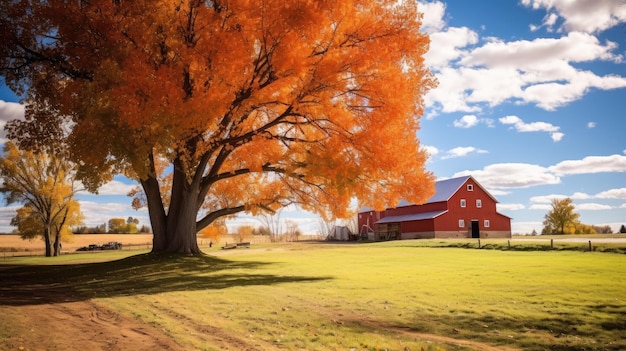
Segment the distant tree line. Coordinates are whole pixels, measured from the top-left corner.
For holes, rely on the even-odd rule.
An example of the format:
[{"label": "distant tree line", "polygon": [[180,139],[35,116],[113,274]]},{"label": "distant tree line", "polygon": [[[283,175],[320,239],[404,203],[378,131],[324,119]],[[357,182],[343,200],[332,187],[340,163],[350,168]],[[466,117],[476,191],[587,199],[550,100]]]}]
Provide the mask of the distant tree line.
[{"label": "distant tree line", "polygon": [[129,216],[127,219],[121,218],[112,218],[106,223],[92,227],[84,226],[75,227],[72,232],[75,234],[124,234],[147,233],[151,233],[150,227],[145,225],[139,226],[139,220]]},{"label": "distant tree line", "polygon": [[[243,242],[254,236],[268,236],[271,242],[284,241],[296,241],[303,235],[296,221],[290,220],[280,221],[279,215],[261,217],[265,220],[263,225],[257,227],[250,225],[242,225],[236,228],[236,232],[230,233],[223,219],[218,220],[201,230],[199,236],[210,239],[214,241],[219,241],[221,237],[228,234],[235,235],[239,242]],[[283,231],[283,223],[285,228]]]}]

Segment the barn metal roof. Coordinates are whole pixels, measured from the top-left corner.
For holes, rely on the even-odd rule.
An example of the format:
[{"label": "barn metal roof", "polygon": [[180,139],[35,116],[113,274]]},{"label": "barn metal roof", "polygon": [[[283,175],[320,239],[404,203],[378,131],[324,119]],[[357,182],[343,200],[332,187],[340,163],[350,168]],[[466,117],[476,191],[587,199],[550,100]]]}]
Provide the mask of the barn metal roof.
[{"label": "barn metal roof", "polygon": [[[435,182],[435,194],[430,197],[424,204],[432,203],[448,201],[471,176],[463,176],[460,177],[442,180]],[[403,199],[402,199],[399,204],[395,206],[395,208],[416,205]],[[373,208],[365,206],[359,210],[360,213],[373,211]]]},{"label": "barn metal roof", "polygon": [[435,194],[425,202],[430,203],[448,201],[459,189],[471,176],[464,176],[462,177],[454,178],[438,181],[435,184]]},{"label": "barn metal roof", "polygon": [[374,223],[377,224],[391,223],[400,222],[415,221],[435,218],[449,211],[447,210],[440,210],[442,211],[437,211],[422,213],[410,214],[397,216],[393,216],[385,217]]}]

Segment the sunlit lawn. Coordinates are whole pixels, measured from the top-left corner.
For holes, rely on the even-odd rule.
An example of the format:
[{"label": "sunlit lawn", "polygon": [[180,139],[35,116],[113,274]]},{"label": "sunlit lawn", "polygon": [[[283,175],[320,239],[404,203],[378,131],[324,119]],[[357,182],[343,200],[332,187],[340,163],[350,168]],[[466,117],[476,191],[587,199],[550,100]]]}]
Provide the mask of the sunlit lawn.
[{"label": "sunlit lawn", "polygon": [[151,256],[140,256],[102,263],[54,266],[37,266],[44,276],[65,275],[64,282],[104,305],[162,328],[182,343],[193,349],[219,350],[219,343],[200,334],[216,332],[242,340],[261,349],[318,350],[392,350],[481,349],[480,344],[460,346],[449,338],[530,350],[618,350],[626,348],[626,255],[609,253],[562,251],[513,251],[418,247],[411,241],[370,244],[299,244],[265,245],[250,249],[238,249],[226,252],[213,248],[210,252],[220,257],[175,257],[165,261]]}]

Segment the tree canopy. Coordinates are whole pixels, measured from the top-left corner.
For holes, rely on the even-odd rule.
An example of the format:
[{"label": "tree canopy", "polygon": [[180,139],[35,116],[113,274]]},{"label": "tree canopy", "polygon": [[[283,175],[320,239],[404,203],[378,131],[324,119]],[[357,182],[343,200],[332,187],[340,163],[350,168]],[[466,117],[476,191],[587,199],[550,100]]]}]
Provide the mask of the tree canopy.
[{"label": "tree canopy", "polygon": [[[57,110],[71,129],[66,142],[79,169],[78,176],[92,192],[118,172],[135,179],[141,184],[154,235],[153,251],[199,253],[195,234],[218,218],[244,211],[257,213],[296,203],[308,210],[345,217],[351,198],[379,209],[396,205],[401,198],[420,204],[433,193],[433,175],[424,168],[427,156],[416,137],[425,93],[437,83],[422,61],[430,40],[419,30],[421,17],[414,1],[374,0],[327,1],[267,0],[262,2],[238,0],[128,1],[95,0],[37,2],[18,0],[0,3],[0,74],[13,90]],[[31,120],[32,132],[22,137],[38,139],[36,130],[50,121],[44,113]]]},{"label": "tree canopy", "polygon": [[574,234],[580,224],[579,218],[579,214],[574,211],[575,207],[571,198],[558,199],[556,198],[552,200],[552,209],[545,215],[544,228],[541,234]]}]

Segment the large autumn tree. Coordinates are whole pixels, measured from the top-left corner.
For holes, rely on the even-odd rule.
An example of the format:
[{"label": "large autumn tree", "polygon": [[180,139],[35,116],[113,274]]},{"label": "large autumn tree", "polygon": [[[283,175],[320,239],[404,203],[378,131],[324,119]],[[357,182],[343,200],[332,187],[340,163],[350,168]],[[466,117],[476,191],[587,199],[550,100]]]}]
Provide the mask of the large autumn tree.
[{"label": "large autumn tree", "polygon": [[[216,0],[210,1],[108,0],[35,2],[18,0],[0,3],[0,74],[14,91],[44,100],[65,116],[72,130],[67,140],[84,185],[94,191],[114,174],[122,173],[140,182],[154,233],[153,251],[199,253],[195,234],[220,217],[244,211],[255,213],[274,210],[295,202],[307,210],[344,215],[352,197],[377,208],[396,205],[401,197],[419,204],[433,193],[433,176],[423,168],[427,156],[415,136],[423,109],[423,95],[436,84],[422,58],[430,41],[420,30],[420,18],[415,1],[380,0],[312,1],[290,0]],[[168,179],[169,187],[161,187],[160,179]]]}]

